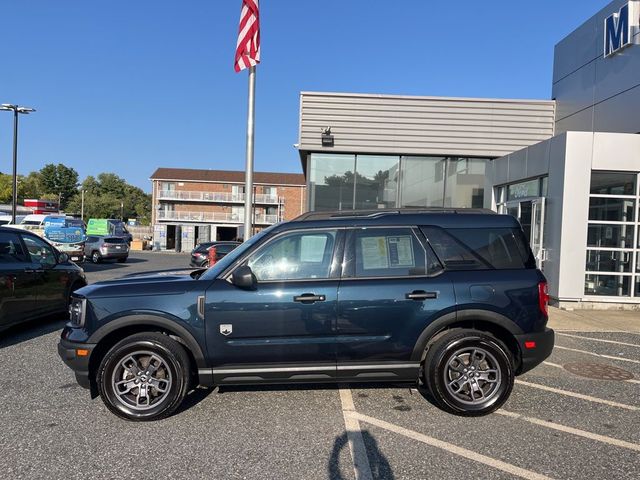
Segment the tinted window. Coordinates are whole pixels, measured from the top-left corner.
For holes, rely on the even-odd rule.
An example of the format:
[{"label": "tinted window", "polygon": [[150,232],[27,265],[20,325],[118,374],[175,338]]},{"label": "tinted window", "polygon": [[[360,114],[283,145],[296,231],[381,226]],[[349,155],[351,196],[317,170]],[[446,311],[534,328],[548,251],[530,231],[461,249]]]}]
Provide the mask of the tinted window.
[{"label": "tinted window", "polygon": [[97,241],[97,237],[93,236],[88,236],[86,240],[87,243],[93,243]]},{"label": "tinted window", "polygon": [[121,244],[126,243],[124,239],[122,238],[112,237],[114,238],[106,238],[104,239],[104,243],[113,244]]},{"label": "tinted window", "polygon": [[26,261],[26,256],[21,243],[17,234],[6,232],[0,232],[0,262],[5,263],[13,263]]},{"label": "tinted window", "polygon": [[41,239],[36,237],[33,237],[29,235],[24,235],[23,239],[29,254],[30,260],[34,263],[39,263],[43,265],[54,265],[58,262],[51,246]]},{"label": "tinted window", "polygon": [[434,257],[427,259],[427,253],[410,228],[374,228],[355,230],[350,237],[348,254],[347,269],[344,276],[369,277],[418,276],[434,273],[442,268]]},{"label": "tinted window", "polygon": [[196,246],[195,251],[198,252],[202,253],[206,252],[208,248],[212,245],[214,245],[211,243],[203,243]]},{"label": "tinted window", "polygon": [[282,236],[270,242],[249,257],[248,264],[258,280],[320,279],[329,277],[336,236],[336,231],[324,231],[322,232],[293,232]]},{"label": "tinted window", "polygon": [[232,244],[220,244],[222,245],[217,245],[216,248],[217,253],[223,254],[227,254],[228,253],[236,247],[236,245]]},{"label": "tinted window", "polygon": [[423,227],[422,229],[434,250],[447,269],[452,270],[512,269],[535,268],[535,263],[521,231],[517,229],[501,228],[451,229],[445,230],[435,227]]}]

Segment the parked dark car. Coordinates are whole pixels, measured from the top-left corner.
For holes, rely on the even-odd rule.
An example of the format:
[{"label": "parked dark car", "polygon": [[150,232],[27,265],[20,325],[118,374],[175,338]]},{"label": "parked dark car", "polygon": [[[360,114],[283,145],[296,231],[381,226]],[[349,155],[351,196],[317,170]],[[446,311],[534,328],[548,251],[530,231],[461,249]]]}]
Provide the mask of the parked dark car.
[{"label": "parked dark car", "polygon": [[552,351],[555,335],[547,326],[547,286],[515,217],[476,210],[399,210],[364,212],[308,213],[290,222],[274,225],[248,240],[203,274],[139,276],[93,284],[74,293],[70,320],[60,336],[59,355],[75,371],[78,382],[100,396],[111,412],[131,420],[159,419],[173,413],[191,387],[266,383],[387,381],[425,384],[440,407],[459,415],[483,415],[498,409],[510,395],[515,377],[542,362]]},{"label": "parked dark car", "polygon": [[241,242],[227,241],[216,241],[214,242],[204,242],[196,246],[191,252],[191,257],[190,266],[199,268],[204,267],[204,268],[208,267],[209,261],[209,249],[214,245],[216,249],[216,261],[218,261],[238,246]]},{"label": "parked dark car", "polygon": [[92,236],[87,237],[85,244],[84,252],[85,258],[89,259],[95,264],[100,263],[105,260],[116,260],[121,263],[126,262],[129,254],[129,245],[125,237],[103,236]]},{"label": "parked dark car", "polygon": [[70,261],[67,254],[58,252],[50,243],[38,236],[27,231],[8,227],[0,227],[0,331],[16,324],[55,315],[68,315],[71,292],[86,285],[86,279],[82,269]]}]

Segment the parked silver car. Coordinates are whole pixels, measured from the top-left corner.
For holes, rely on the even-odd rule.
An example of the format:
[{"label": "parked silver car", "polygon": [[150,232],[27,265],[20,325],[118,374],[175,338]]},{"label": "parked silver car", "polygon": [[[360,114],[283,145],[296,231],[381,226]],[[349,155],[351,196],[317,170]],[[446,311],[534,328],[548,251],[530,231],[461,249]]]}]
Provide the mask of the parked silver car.
[{"label": "parked silver car", "polygon": [[84,254],[86,258],[97,264],[104,260],[115,259],[121,263],[126,262],[129,254],[129,247],[126,238],[109,236],[88,236],[85,245]]}]

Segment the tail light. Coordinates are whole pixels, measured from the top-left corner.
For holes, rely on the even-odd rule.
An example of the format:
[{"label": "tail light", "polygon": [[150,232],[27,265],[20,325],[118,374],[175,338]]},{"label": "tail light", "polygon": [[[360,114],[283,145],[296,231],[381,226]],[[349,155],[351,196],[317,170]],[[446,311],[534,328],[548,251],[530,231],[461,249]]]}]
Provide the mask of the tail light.
[{"label": "tail light", "polygon": [[541,312],[546,316],[548,316],[548,303],[549,301],[548,286],[547,282],[540,282],[538,285],[538,293],[539,307]]}]

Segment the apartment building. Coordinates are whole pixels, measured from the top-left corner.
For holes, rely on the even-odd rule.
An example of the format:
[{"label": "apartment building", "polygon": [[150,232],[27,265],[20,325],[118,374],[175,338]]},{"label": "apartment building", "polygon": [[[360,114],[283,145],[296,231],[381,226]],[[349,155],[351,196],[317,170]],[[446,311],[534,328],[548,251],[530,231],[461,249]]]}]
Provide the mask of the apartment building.
[{"label": "apartment building", "polygon": [[[154,250],[165,250],[188,251],[198,243],[217,240],[232,240],[243,236],[245,190],[245,173],[241,171],[211,170],[173,168],[159,168],[151,175],[152,189],[152,223],[154,227]],[[254,172],[254,233],[275,223],[292,219],[306,211],[306,183],[303,174],[264,172]]]}]

